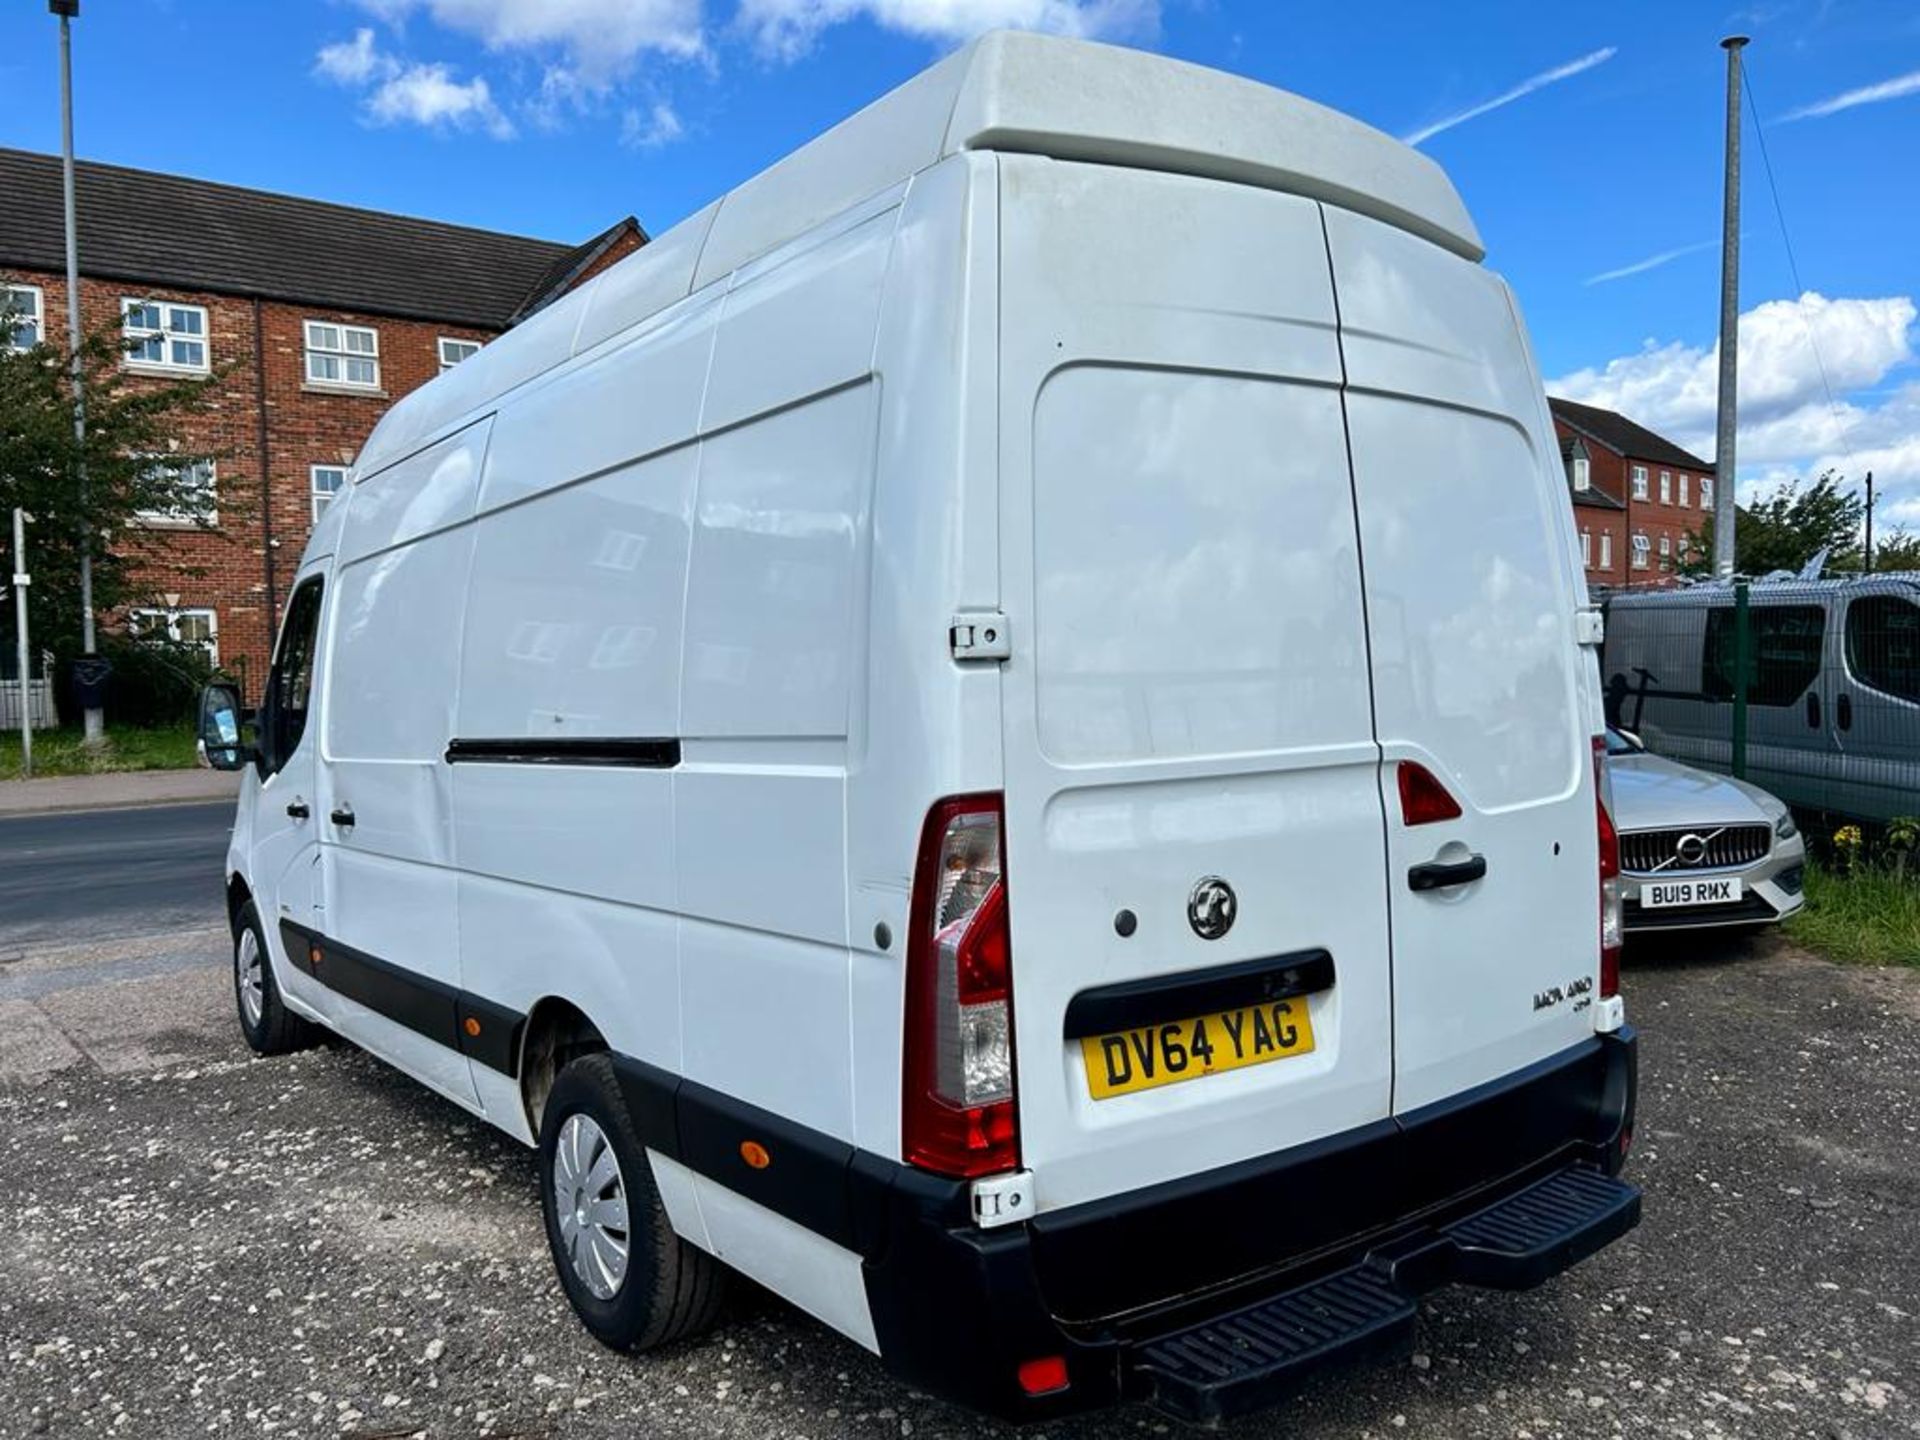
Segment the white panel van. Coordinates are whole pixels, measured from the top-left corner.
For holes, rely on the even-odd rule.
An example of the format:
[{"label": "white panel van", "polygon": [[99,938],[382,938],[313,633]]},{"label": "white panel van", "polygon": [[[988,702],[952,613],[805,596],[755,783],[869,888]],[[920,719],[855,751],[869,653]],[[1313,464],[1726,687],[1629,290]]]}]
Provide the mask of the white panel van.
[{"label": "white panel van", "polygon": [[208,754],[247,771],[228,866],[240,1021],[256,1051],[283,1051],[323,1024],[533,1146],[558,1277],[587,1328],[616,1348],[656,1346],[712,1321],[729,1270],[774,1289],[925,1389],[1023,1420],[1139,1397],[1197,1421],[1265,1405],[1315,1368],[1407,1341],[1418,1296],[1442,1284],[1536,1285],[1636,1224],[1640,1195],[1619,1177],[1632,1130],[1636,1047],[1618,996],[1617,861],[1601,766],[1602,699],[1556,441],[1520,319],[1448,180],[1419,153],[1304,100],[1187,64],[1089,44],[998,33],[956,53],[395,405],[308,546],[250,742],[230,691],[207,695]]}]

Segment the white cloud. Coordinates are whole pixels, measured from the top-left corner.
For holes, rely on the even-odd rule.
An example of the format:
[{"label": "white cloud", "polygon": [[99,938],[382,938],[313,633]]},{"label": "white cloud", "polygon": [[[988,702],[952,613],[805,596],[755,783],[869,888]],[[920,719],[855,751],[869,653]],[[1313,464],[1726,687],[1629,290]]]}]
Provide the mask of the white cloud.
[{"label": "white cloud", "polygon": [[1920,70],[1884,81],[1854,89],[1793,110],[1782,117],[1782,123],[1827,116],[1863,105],[1879,103],[1920,93]]},{"label": "white cloud", "polygon": [[1673,261],[1718,246],[1719,241],[1709,240],[1663,251],[1623,266],[1601,272],[1587,278],[1582,284],[1589,286],[1629,277],[1659,268]]},{"label": "white cloud", "polygon": [[[1917,305],[1907,296],[1831,299],[1810,291],[1797,299],[1768,301],[1742,314],[1740,332],[1738,460],[1743,494],[1778,479],[1837,469],[1856,482],[1871,468],[1888,498],[1888,512],[1920,524],[1920,381],[1900,381],[1894,372],[1915,362]],[[1550,381],[1549,393],[1619,411],[1704,457],[1713,454],[1717,396],[1718,347],[1649,341],[1640,351]]]},{"label": "white cloud", "polygon": [[343,84],[358,85],[391,75],[398,66],[393,59],[378,50],[372,28],[362,27],[356,31],[352,40],[327,45],[317,53],[315,70],[324,77]]},{"label": "white cloud", "polygon": [[1617,54],[1617,47],[1607,46],[1530,77],[1497,96],[1417,129],[1402,137],[1406,144],[1416,146],[1445,131],[1498,109],[1546,87],[1573,77],[1608,61]]},{"label": "white cloud", "polygon": [[411,63],[376,88],[367,100],[367,112],[378,123],[410,122],[430,128],[480,128],[495,139],[513,139],[515,128],[493,99],[488,82],[479,76],[463,83],[453,80],[447,66],[439,63]]},{"label": "white cloud", "polygon": [[446,64],[406,61],[379,49],[372,31],[362,27],[351,40],[325,46],[317,53],[315,71],[325,78],[350,87],[368,89],[363,104],[364,113],[376,124],[411,123],[434,129],[478,129],[497,139],[511,139],[516,130],[493,98],[488,82],[480,77],[458,82]]},{"label": "white cloud", "polygon": [[601,89],[624,72],[646,51],[685,59],[700,56],[705,50],[702,0],[358,0],[363,7],[396,24],[417,11],[425,12],[439,25],[472,36],[494,51],[559,51],[586,85]]},{"label": "white cloud", "polygon": [[622,117],[621,143],[632,148],[652,149],[660,147],[680,138],[684,133],[684,124],[674,109],[666,102],[655,102],[647,112],[629,108]]},{"label": "white cloud", "polygon": [[1020,28],[1084,38],[1112,38],[1154,34],[1160,21],[1160,0],[741,0],[736,18],[763,52],[790,59],[807,51],[824,29],[862,17],[886,29],[941,43],[958,43],[994,28]]}]

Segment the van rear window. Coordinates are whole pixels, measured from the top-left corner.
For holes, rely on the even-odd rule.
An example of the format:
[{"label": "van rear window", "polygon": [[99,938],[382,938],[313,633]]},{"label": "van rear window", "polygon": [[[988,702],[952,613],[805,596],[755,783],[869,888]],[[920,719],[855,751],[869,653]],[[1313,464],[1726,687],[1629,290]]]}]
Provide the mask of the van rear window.
[{"label": "van rear window", "polygon": [[1920,702],[1920,606],[1896,596],[1884,595],[1857,598],[1849,606],[1845,625],[1848,669],[1863,684],[1905,700]]},{"label": "van rear window", "polygon": [[[1748,699],[1752,705],[1785,706],[1795,704],[1817,677],[1821,666],[1825,616],[1822,606],[1755,606],[1750,610],[1751,650]],[[1733,700],[1736,674],[1736,613],[1730,606],[1708,611],[1703,656],[1702,692],[1711,700]]]}]

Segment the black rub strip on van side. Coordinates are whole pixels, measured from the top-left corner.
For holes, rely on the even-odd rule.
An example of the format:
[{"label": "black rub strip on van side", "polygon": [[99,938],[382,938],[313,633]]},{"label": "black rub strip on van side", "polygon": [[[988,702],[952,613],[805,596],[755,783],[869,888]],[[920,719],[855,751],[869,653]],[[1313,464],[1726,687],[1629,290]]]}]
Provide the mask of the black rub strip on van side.
[{"label": "black rub strip on van side", "polygon": [[603,738],[581,737],[549,738],[513,738],[454,739],[449,742],[444,756],[448,763],[500,763],[669,769],[680,765],[682,744],[678,738]]},{"label": "black rub strip on van side", "polygon": [[328,988],[429,1039],[510,1077],[517,1073],[521,1035],[526,1017],[512,1010],[341,943],[291,921],[280,922],[284,952],[301,971]]},{"label": "black rub strip on van side", "polygon": [[1065,1011],[1064,1034],[1070,1040],[1185,1019],[1224,1010],[1263,1004],[1315,993],[1331,988],[1336,977],[1333,956],[1322,948],[1088,989],[1075,995]]}]

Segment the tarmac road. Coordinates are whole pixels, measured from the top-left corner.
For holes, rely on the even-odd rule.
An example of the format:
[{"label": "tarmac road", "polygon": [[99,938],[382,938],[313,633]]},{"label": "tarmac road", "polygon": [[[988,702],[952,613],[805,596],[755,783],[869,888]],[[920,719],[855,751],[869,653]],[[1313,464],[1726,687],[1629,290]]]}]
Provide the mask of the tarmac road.
[{"label": "tarmac road", "polygon": [[[161,914],[148,890],[175,863],[217,874],[216,825],[181,813],[134,822],[111,838],[131,879],[112,906],[36,893],[98,871],[69,831],[0,834],[0,1435],[522,1437],[984,1436],[1011,1433],[895,1384],[870,1357],[777,1301],[745,1290],[715,1334],[650,1358],[609,1355],[574,1325],[549,1268],[528,1154],[362,1053],[338,1043],[272,1062],[248,1059],[236,1035],[216,880],[174,881],[181,919],[134,934],[133,917]],[[1920,1435],[1920,973],[1837,969],[1771,939],[1752,945],[1692,941],[1629,954],[1628,1013],[1643,1035],[1640,1134],[1628,1173],[1647,1189],[1646,1219],[1637,1232],[1543,1289],[1520,1296],[1455,1290],[1430,1300],[1411,1359],[1327,1376],[1282,1409],[1231,1428],[1245,1437],[1743,1437],[1844,1440]],[[1067,1437],[1163,1435],[1179,1428],[1140,1407],[1026,1434]],[[52,927],[23,944],[20,925]]]}]

